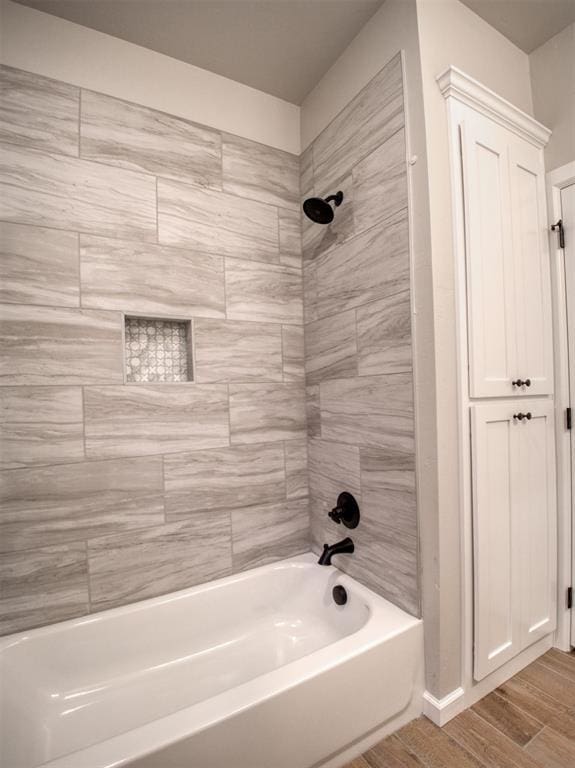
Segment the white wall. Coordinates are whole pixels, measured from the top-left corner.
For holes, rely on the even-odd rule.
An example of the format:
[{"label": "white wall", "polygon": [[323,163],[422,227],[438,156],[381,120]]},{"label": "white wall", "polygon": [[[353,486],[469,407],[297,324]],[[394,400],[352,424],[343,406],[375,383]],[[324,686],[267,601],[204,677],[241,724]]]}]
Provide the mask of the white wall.
[{"label": "white wall", "polygon": [[6,0],[0,0],[0,62],[5,64],[147,106],[299,155],[300,149],[300,107],[221,76],[105,34]]},{"label": "white wall", "polygon": [[547,172],[575,160],[575,23],[570,25],[534,51],[529,55],[534,113],[535,117],[553,131],[551,138],[545,150],[545,162]]},{"label": "white wall", "polygon": [[424,536],[422,540],[423,568],[437,576],[433,583],[424,580],[423,591],[424,615],[432,610],[439,626],[437,672],[432,691],[437,698],[443,697],[461,685],[463,671],[462,628],[463,624],[460,491],[458,486],[459,444],[457,401],[457,368],[455,282],[447,113],[445,101],[436,83],[436,77],[450,65],[455,65],[528,113],[532,113],[528,56],[457,0],[417,0],[418,20],[425,114],[431,234],[436,386],[438,501],[439,516],[436,540]]}]

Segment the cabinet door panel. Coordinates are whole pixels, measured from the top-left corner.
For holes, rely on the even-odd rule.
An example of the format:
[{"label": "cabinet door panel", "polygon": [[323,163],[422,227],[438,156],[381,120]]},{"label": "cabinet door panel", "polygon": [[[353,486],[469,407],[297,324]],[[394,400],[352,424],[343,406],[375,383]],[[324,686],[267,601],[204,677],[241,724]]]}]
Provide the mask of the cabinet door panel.
[{"label": "cabinet door panel", "polygon": [[511,379],[515,374],[516,360],[513,257],[510,233],[510,207],[508,141],[507,132],[484,117],[470,112],[462,127],[463,178],[465,207],[470,393],[471,397],[502,396],[514,394]]},{"label": "cabinet door panel", "polygon": [[553,352],[552,348],[550,272],[544,178],[543,152],[512,136],[509,149],[511,205],[515,284],[515,302],[518,356],[515,377],[531,380],[531,386],[520,391],[526,394],[553,394]]},{"label": "cabinet door panel", "polygon": [[518,581],[518,558],[510,556],[517,541],[514,525],[513,493],[518,467],[515,425],[512,416],[512,403],[505,405],[471,405],[473,469],[474,608],[474,678],[480,680],[517,654],[520,649],[520,607],[515,594]]},{"label": "cabinet door panel", "polygon": [[519,464],[518,487],[512,492],[518,503],[516,507],[518,538],[518,555],[521,560],[520,586],[522,607],[521,616],[522,647],[526,647],[555,629],[556,622],[556,501],[554,443],[554,423],[553,404],[549,401],[542,402],[525,400],[521,404],[522,410],[532,414],[532,418],[517,425]]}]

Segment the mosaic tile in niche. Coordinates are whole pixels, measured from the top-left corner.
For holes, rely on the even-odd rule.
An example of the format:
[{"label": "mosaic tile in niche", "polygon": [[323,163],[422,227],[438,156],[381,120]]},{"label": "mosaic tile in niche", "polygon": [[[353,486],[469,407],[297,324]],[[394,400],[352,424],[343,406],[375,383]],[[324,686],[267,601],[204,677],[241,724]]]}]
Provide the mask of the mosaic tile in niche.
[{"label": "mosaic tile in niche", "polygon": [[193,380],[190,348],[190,322],[141,318],[125,318],[125,347],[127,382],[183,382]]}]

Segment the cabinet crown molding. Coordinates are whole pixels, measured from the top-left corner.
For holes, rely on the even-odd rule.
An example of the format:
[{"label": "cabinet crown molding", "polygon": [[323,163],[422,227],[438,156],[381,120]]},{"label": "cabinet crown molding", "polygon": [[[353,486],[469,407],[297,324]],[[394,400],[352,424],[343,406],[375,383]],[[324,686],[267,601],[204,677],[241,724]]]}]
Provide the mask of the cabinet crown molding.
[{"label": "cabinet crown molding", "polygon": [[436,78],[441,92],[445,99],[454,98],[486,116],[539,148],[543,148],[547,143],[551,135],[551,131],[532,117],[515,106],[478,81],[464,73],[456,67],[450,66]]}]

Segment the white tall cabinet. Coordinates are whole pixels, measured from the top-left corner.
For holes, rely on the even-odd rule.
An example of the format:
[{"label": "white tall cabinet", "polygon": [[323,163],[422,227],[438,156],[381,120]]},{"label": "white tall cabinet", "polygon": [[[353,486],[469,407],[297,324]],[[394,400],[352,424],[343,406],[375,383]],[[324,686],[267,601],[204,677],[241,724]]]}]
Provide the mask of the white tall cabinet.
[{"label": "white tall cabinet", "polygon": [[457,248],[460,270],[462,461],[467,463],[468,508],[471,516],[473,628],[473,677],[479,682],[523,650],[556,629],[556,493],[554,435],[552,312],[543,148],[550,134],[543,126],[453,67],[437,79],[449,105]]},{"label": "white tall cabinet", "polygon": [[553,394],[553,359],[551,338],[551,295],[547,237],[543,152],[474,110],[468,110],[460,124],[465,211],[468,319],[469,395],[474,398]]}]

